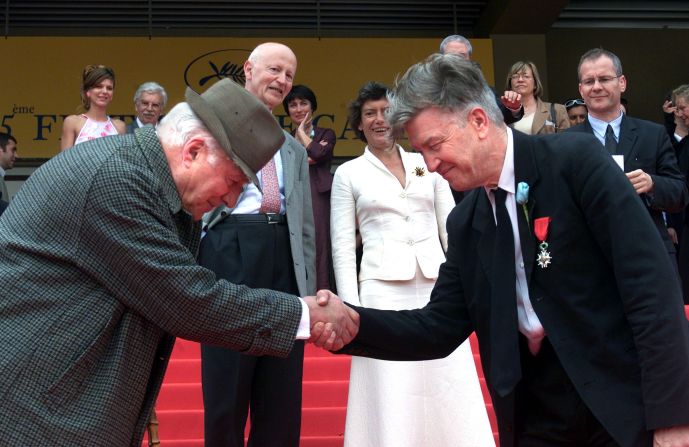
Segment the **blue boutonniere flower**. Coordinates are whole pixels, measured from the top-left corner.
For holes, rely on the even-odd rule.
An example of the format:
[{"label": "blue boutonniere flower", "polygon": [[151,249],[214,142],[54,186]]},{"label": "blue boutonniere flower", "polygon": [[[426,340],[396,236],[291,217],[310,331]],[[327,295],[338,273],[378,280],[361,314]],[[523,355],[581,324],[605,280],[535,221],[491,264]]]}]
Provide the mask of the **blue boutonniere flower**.
[{"label": "blue boutonniere flower", "polygon": [[529,217],[527,205],[529,198],[529,185],[524,182],[519,182],[517,186],[516,197],[516,202],[521,205],[526,219],[527,223],[529,223]]}]

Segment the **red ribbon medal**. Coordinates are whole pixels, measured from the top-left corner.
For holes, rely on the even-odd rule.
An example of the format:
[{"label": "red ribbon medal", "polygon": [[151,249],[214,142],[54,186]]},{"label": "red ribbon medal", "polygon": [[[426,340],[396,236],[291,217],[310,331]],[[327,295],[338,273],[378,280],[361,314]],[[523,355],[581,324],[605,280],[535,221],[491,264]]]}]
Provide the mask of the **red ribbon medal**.
[{"label": "red ribbon medal", "polygon": [[548,233],[548,229],[551,218],[549,217],[542,217],[534,220],[534,232],[538,240],[541,242],[539,246],[540,252],[537,256],[537,262],[541,268],[546,268],[550,265],[552,258],[550,254],[547,250],[548,244],[546,241]]}]

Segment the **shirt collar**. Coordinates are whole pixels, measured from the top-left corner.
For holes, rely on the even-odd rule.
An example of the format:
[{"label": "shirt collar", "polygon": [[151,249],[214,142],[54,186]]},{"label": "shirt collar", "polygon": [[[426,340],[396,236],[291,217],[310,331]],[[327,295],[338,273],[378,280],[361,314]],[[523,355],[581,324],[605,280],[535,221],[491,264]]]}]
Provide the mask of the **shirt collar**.
[{"label": "shirt collar", "polygon": [[600,141],[604,142],[607,126],[609,123],[612,127],[616,138],[619,141],[620,130],[621,126],[621,122],[624,115],[620,110],[619,116],[613,120],[609,122],[604,121],[591,116],[591,114],[588,115],[589,122],[593,130],[594,134]]}]

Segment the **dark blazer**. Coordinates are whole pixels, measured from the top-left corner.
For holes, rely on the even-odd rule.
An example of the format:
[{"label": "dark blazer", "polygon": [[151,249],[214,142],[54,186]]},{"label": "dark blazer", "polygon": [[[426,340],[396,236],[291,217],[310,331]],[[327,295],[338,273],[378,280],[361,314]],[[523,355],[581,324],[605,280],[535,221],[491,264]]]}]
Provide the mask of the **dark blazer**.
[{"label": "dark blazer", "polygon": [[[562,365],[586,405],[621,446],[648,447],[655,428],[689,423],[689,333],[677,281],[656,229],[628,180],[592,136],[569,134],[530,137],[514,131],[516,181],[530,184],[528,207],[529,223],[540,217],[551,217],[547,240],[552,258],[552,265],[542,269],[535,263],[538,243],[520,206],[518,210],[519,230],[531,302]],[[361,316],[360,334],[341,352],[392,360],[423,360],[447,356],[475,330],[499,426],[501,446],[514,446],[515,392],[501,398],[492,387],[490,336],[491,319],[490,282],[495,225],[491,206],[483,187],[472,191],[452,212],[448,220],[449,247],[429,304],[421,309],[399,312],[357,308]]]},{"label": "dark blazer", "polygon": [[[331,166],[336,138],[334,130],[326,128],[314,127],[314,136],[311,143],[306,149],[309,157],[317,163],[309,165],[309,173],[312,187],[315,187],[316,191],[320,193],[330,191],[333,180],[333,175],[331,172]],[[325,140],[326,144],[320,143]]]},{"label": "dark blazer", "polygon": [[0,445],[109,446],[140,447],[148,417],[159,390],[176,336],[252,354],[285,356],[291,351],[302,311],[297,297],[264,289],[254,290],[217,279],[213,272],[197,265],[195,258],[201,229],[184,210],[164,153],[153,128],[146,126],[133,134],[94,139],[57,155],[31,175],[0,220],[0,378]]},{"label": "dark blazer", "polygon": [[138,123],[135,116],[132,123],[126,125],[126,131],[125,133],[129,134],[135,132],[133,131],[139,128]]},{"label": "dark blazer", "polygon": [[[617,153],[624,156],[624,171],[629,172],[640,169],[651,175],[654,185],[653,194],[644,194],[640,196],[652,218],[668,252],[674,256],[676,250],[668,234],[662,212],[674,213],[682,211],[689,200],[689,194],[684,176],[680,171],[673,147],[663,126],[648,121],[630,117],[625,115],[622,120]],[[593,135],[593,130],[588,119],[586,121],[569,129],[567,132],[585,132]]]},{"label": "dark blazer", "polygon": [[0,200],[0,216],[2,215],[9,204],[9,203],[3,200]]}]

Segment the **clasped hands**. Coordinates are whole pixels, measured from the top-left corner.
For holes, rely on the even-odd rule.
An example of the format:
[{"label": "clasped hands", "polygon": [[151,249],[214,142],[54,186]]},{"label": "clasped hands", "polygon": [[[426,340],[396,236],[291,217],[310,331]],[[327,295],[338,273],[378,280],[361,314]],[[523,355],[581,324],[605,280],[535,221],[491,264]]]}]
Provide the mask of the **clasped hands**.
[{"label": "clasped hands", "polygon": [[309,309],[311,329],[311,336],[307,341],[327,350],[334,351],[338,350],[350,342],[358,334],[359,324],[359,315],[355,310],[344,304],[340,298],[329,290],[319,290],[315,296],[308,296],[303,298]]}]

